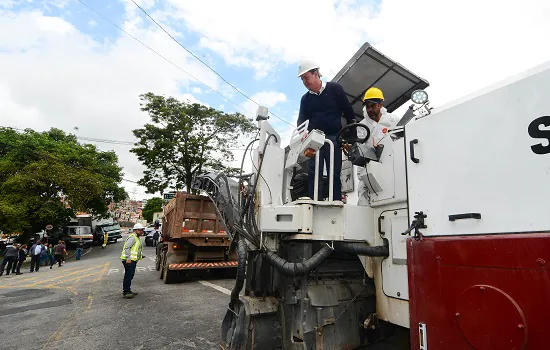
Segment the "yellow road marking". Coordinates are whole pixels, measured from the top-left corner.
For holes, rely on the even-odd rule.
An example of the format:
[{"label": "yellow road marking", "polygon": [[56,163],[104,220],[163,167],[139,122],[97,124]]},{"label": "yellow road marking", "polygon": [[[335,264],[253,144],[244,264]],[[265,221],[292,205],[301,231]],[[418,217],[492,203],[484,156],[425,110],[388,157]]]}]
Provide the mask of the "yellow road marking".
[{"label": "yellow road marking", "polygon": [[[0,289],[4,289],[19,288],[27,288],[27,286],[23,285],[21,286],[0,286]],[[51,287],[57,289],[61,289],[64,287]]]},{"label": "yellow road marking", "polygon": [[[7,284],[5,284],[5,286],[9,286],[27,282],[28,281],[32,281],[39,280],[41,275],[33,275],[32,277],[20,278],[18,278],[14,281],[12,281]],[[70,267],[66,269],[62,270],[65,272],[68,272],[76,270],[82,267],[80,266],[76,266],[74,267]]]},{"label": "yellow road marking", "polygon": [[[96,279],[94,279],[93,283],[96,283],[101,281],[110,267],[111,263],[110,262],[106,262],[103,267],[100,273]],[[92,283],[90,286],[88,298],[88,304],[85,309],[85,312],[88,312],[91,308],[93,301],[93,294],[94,294],[91,289],[92,285]]]},{"label": "yellow road marking", "polygon": [[[62,339],[66,331],[69,329],[76,318],[75,318],[78,307],[76,305],[73,309],[66,322],[59,327],[48,339],[44,345],[42,349],[48,349],[52,348],[53,343],[57,342]],[[93,281],[90,285],[89,290],[90,291],[87,299],[88,301],[84,311],[86,312],[90,310],[93,300],[93,293],[91,290],[93,283],[98,282],[102,280],[109,268],[111,263],[107,262],[101,265],[95,267],[103,266],[98,275]],[[73,279],[78,280],[86,276],[80,276]],[[69,290],[74,290],[73,286],[69,287],[65,288]],[[54,286],[50,288],[61,288],[54,285]],[[90,275],[94,275],[98,272],[89,274]],[[77,294],[75,289],[75,294]]]},{"label": "yellow road marking", "polygon": [[76,306],[71,313],[66,321],[60,325],[58,329],[50,336],[44,345],[45,346],[41,349],[46,349],[51,348],[52,343],[61,340],[61,339],[65,332],[71,325],[76,314]]},{"label": "yellow road marking", "polygon": [[98,265],[87,269],[75,271],[70,273],[58,275],[58,276],[43,280],[39,281],[38,282],[26,285],[26,287],[32,287],[54,280],[58,279],[62,279],[72,275],[79,274],[95,269],[96,269],[102,265]]},{"label": "yellow road marking", "polygon": [[77,282],[82,278],[92,276],[101,273],[101,271],[97,271],[91,273],[80,276],[75,277],[67,279],[65,278],[61,281],[46,285],[40,286],[43,288],[50,288],[62,284],[70,282]]}]

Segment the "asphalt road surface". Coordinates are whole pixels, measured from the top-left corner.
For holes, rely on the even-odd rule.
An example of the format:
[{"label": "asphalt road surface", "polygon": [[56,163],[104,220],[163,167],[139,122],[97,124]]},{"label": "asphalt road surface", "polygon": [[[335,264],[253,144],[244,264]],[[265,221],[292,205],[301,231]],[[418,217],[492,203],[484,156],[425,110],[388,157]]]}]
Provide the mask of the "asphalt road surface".
[{"label": "asphalt road surface", "polygon": [[140,294],[132,299],[123,299],[122,294],[123,267],[120,260],[122,242],[107,245],[107,250],[95,246],[79,261],[67,261],[63,267],[41,267],[39,272],[30,273],[27,267],[22,275],[0,276],[0,349],[142,349],[219,349],[220,325],[228,305],[230,291],[233,285],[233,279],[196,278],[186,282],[166,285],[159,278],[159,273],[155,269],[155,250],[151,247],[144,247],[145,260],[140,261],[132,285],[132,290]]}]

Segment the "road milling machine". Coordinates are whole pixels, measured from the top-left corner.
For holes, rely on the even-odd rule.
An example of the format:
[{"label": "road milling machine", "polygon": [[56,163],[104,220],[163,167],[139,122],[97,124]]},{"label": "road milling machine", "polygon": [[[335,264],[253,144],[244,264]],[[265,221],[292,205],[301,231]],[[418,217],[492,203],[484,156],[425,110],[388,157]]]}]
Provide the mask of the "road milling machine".
[{"label": "road milling machine", "polygon": [[[434,350],[473,349],[549,349],[546,327],[550,324],[550,100],[550,61],[436,109],[430,108],[425,91],[429,83],[387,57],[366,43],[333,79],[342,85],[358,117],[362,118],[361,95],[372,85],[383,90],[388,113],[411,103],[399,122],[376,147],[346,131],[363,127],[358,123],[344,126],[339,136],[343,143],[351,144],[343,159],[341,183],[333,184],[331,172],[315,173],[315,188],[325,182],[325,194],[307,197],[307,160],[318,159],[319,149],[327,143],[332,153],[342,151],[318,130],[308,130],[307,122],[295,129],[289,146],[281,145],[281,137],[269,123],[266,109],[258,109],[259,136],[246,148],[253,153],[253,173],[230,177],[223,174],[207,174],[195,177],[193,187],[210,195],[239,255],[236,281],[221,329],[221,349],[318,349],[333,350],[362,348]],[[357,206],[357,189],[364,184],[368,189],[368,205]],[[341,186],[346,198],[332,198],[332,186]],[[356,175],[359,168],[366,170],[360,178]]]}]

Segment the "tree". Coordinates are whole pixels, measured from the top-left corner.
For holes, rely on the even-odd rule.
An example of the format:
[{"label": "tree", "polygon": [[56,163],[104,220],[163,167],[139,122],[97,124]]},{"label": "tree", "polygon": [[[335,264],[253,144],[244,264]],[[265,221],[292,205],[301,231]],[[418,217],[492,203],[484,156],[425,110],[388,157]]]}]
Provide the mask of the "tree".
[{"label": "tree", "polygon": [[153,213],[158,212],[162,211],[162,206],[164,202],[163,198],[158,197],[154,197],[150,199],[149,199],[142,212],[143,218],[149,222],[153,222]]},{"label": "tree", "polygon": [[28,235],[43,230],[48,223],[58,227],[67,223],[79,211],[84,211],[101,218],[107,215],[109,202],[117,202],[128,197],[121,185],[122,177],[122,168],[117,164],[118,160],[115,152],[102,152],[92,145],[78,143],[76,137],[54,128],[41,133],[28,129],[21,133],[9,128],[0,128],[0,228],[8,232],[24,232]]},{"label": "tree", "polygon": [[190,191],[193,175],[210,171],[235,170],[227,167],[224,163],[233,161],[234,157],[230,148],[242,146],[242,140],[249,138],[256,128],[253,122],[239,113],[229,114],[198,104],[182,102],[172,97],[167,98],[150,93],[140,95],[142,111],[148,112],[153,124],[147,124],[142,128],[132,131],[139,140],[131,150],[145,166],[144,177],[137,182],[147,188],[148,193],[162,192],[169,187],[178,190],[185,188]]}]

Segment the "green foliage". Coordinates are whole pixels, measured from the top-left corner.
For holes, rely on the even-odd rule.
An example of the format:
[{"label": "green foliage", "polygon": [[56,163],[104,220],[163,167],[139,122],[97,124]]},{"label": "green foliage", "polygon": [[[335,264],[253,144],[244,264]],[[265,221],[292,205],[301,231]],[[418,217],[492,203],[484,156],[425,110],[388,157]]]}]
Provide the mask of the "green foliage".
[{"label": "green foliage", "polygon": [[149,199],[142,212],[143,218],[148,222],[152,222],[153,220],[153,213],[158,212],[162,211],[162,206],[164,201],[162,198],[158,197],[154,197],[150,199]]},{"label": "green foliage", "polygon": [[78,143],[74,135],[66,134],[61,130],[53,128],[46,132],[38,133],[28,128],[21,134],[10,128],[0,128],[0,228],[7,232],[38,232],[48,224],[52,224],[56,227],[67,223],[76,211],[84,211],[99,217],[106,215],[110,201],[119,202],[127,197],[125,190],[119,185],[122,180],[122,169],[117,165],[118,159],[114,152],[102,152],[92,145]]},{"label": "green foliage", "polygon": [[159,192],[163,193],[165,189],[172,188],[179,190],[185,188],[190,189],[193,176],[210,171],[236,171],[225,166],[229,162],[234,160],[233,153],[228,149],[242,146],[242,140],[249,138],[256,128],[252,121],[237,113],[229,114],[198,104],[181,102],[174,98],[155,95],[151,92],[140,96],[142,103],[142,111],[148,112],[153,123],[147,124],[142,128],[132,131],[139,140],[135,147],[131,150],[146,167],[143,178],[137,182],[146,188],[149,193]]}]

